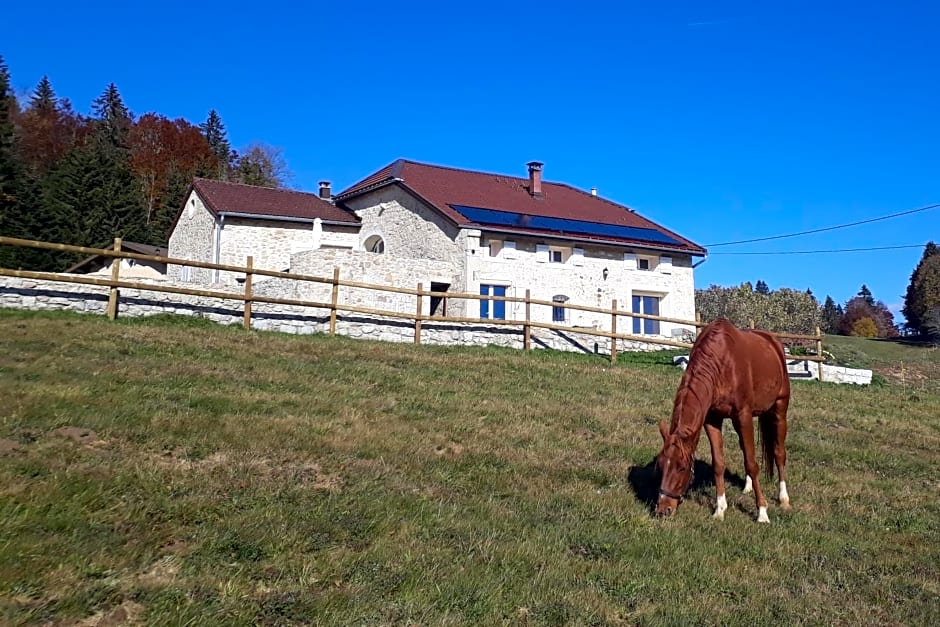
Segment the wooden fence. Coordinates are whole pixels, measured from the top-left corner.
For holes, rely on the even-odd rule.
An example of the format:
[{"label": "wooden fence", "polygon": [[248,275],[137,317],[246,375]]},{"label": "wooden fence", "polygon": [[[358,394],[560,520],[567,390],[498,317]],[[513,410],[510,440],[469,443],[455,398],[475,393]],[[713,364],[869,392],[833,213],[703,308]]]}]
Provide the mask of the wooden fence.
[{"label": "wooden fence", "polygon": [[[121,288],[204,297],[243,302],[243,328],[251,329],[252,303],[262,303],[323,309],[329,310],[329,333],[335,335],[337,313],[342,312],[356,313],[408,320],[414,322],[414,344],[421,344],[422,322],[474,323],[491,326],[520,326],[522,331],[524,351],[531,350],[531,336],[533,328],[569,332],[610,339],[610,362],[617,362],[617,340],[628,341],[690,349],[693,344],[665,338],[618,333],[618,318],[647,319],[699,328],[706,325],[699,320],[694,321],[637,313],[619,309],[617,299],[613,300],[610,308],[564,303],[565,309],[606,315],[610,317],[610,331],[543,322],[532,320],[532,306],[559,307],[559,303],[547,300],[532,299],[527,288],[524,297],[496,296],[426,290],[421,282],[414,289],[365,283],[339,279],[339,268],[334,268],[332,277],[296,274],[254,268],[251,255],[244,267],[142,254],[121,250],[121,238],[115,238],[113,249],[101,249],[20,239],[0,236],[0,245],[28,247],[106,257],[144,261],[245,274],[243,293],[162,285],[120,279],[120,263],[112,263],[110,279],[90,277],[85,275],[27,271],[0,268],[0,276],[110,287],[107,314],[111,320],[117,318]],[[423,314],[423,299],[433,297],[454,300],[485,300],[524,304],[524,320],[511,320]],[[253,294],[253,278],[260,276],[331,285],[331,300],[327,302],[267,297]],[[340,287],[355,288],[415,296],[416,301],[415,313],[370,308],[340,303]],[[821,333],[817,326],[816,335],[773,333],[783,340],[814,341],[816,348],[816,356],[799,356],[801,360],[822,362]]]}]

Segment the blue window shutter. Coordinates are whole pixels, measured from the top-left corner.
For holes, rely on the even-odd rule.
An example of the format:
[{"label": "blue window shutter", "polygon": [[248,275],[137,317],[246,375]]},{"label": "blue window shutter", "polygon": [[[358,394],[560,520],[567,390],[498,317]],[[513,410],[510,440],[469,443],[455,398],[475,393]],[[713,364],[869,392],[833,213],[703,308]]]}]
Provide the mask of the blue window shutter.
[{"label": "blue window shutter", "polygon": [[[493,301],[493,319],[505,319],[505,309],[506,301]],[[506,296],[506,286],[493,286],[493,296]]]},{"label": "blue window shutter", "polygon": [[[489,305],[490,301],[481,299],[480,302],[480,318],[486,319],[489,318]],[[480,295],[484,296],[489,295],[489,286],[480,284]]]}]

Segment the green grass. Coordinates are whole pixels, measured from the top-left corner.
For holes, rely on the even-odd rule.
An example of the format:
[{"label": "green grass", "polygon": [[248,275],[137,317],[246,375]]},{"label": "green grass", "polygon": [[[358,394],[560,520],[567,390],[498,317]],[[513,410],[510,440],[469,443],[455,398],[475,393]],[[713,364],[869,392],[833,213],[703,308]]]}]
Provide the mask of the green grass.
[{"label": "green grass", "polygon": [[893,339],[880,339],[826,335],[824,341],[824,349],[833,354],[838,364],[858,368],[871,369],[877,376],[900,386],[916,390],[921,389],[929,389],[934,392],[940,392],[940,350],[939,346],[912,343],[902,338]]},{"label": "green grass", "polygon": [[[771,526],[757,525],[752,497],[741,494],[741,459],[729,427],[725,444],[733,480],[724,522],[710,519],[714,491],[705,468],[674,520],[655,520],[644,499],[653,481],[649,463],[660,445],[656,422],[668,416],[681,371],[670,365],[671,355],[622,356],[617,366],[591,355],[390,344],[317,336],[296,338],[172,319],[109,323],[104,317],[0,312],[0,623],[63,624],[128,621],[154,625],[425,624],[489,625],[636,624],[937,624],[940,619],[940,483],[940,393],[895,381],[867,388],[796,381],[790,415],[790,513],[771,506]],[[872,364],[891,359],[865,350]]]}]

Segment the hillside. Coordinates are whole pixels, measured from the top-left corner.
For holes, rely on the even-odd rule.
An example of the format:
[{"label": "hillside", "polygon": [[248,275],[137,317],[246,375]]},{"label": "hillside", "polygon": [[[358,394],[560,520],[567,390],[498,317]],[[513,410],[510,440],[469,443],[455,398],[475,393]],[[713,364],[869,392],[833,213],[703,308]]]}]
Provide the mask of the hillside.
[{"label": "hillside", "polygon": [[824,349],[830,352],[843,364],[854,367],[870,369],[893,384],[914,389],[930,389],[935,392],[940,391],[940,347],[909,343],[902,338],[890,339],[882,339],[828,335],[824,338]]},{"label": "hillside", "polygon": [[[723,523],[710,519],[714,490],[708,468],[699,461],[693,488],[674,519],[662,521],[650,517],[651,462],[661,443],[655,422],[668,417],[680,370],[649,354],[612,366],[598,357],[536,351],[396,345],[339,338],[282,336],[169,318],[108,323],[104,317],[0,312],[0,615],[5,624],[94,624],[130,620],[156,624],[241,625],[334,624],[940,624],[940,509],[936,468],[940,465],[940,392],[888,382],[866,388],[795,381],[790,419],[788,485],[795,509],[784,513],[771,500],[769,527],[756,524],[753,497],[742,494],[741,458],[731,428],[726,426],[730,508]],[[697,458],[709,461],[704,441]]]}]

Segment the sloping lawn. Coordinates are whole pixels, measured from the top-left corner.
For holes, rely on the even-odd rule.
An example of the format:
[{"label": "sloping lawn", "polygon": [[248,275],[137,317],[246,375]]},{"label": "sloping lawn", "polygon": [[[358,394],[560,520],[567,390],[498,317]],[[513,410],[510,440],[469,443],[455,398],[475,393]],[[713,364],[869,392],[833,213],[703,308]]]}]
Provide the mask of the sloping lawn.
[{"label": "sloping lawn", "polygon": [[[664,358],[623,356],[615,367],[601,358],[549,352],[410,346],[326,337],[291,337],[168,318],[110,323],[102,317],[0,312],[0,616],[5,624],[289,625],[294,624],[616,625],[621,624],[940,624],[940,392],[888,381],[868,388],[795,381],[790,419],[788,484],[795,509],[784,513],[772,503],[770,526],[756,524],[753,497],[741,494],[741,458],[729,425],[726,443],[732,482],[725,521],[710,519],[714,490],[708,468],[700,463],[690,496],[671,521],[652,519],[647,498],[655,491],[651,462],[661,443],[655,422],[668,417],[680,372]],[[704,441],[698,459],[709,460]]]}]

